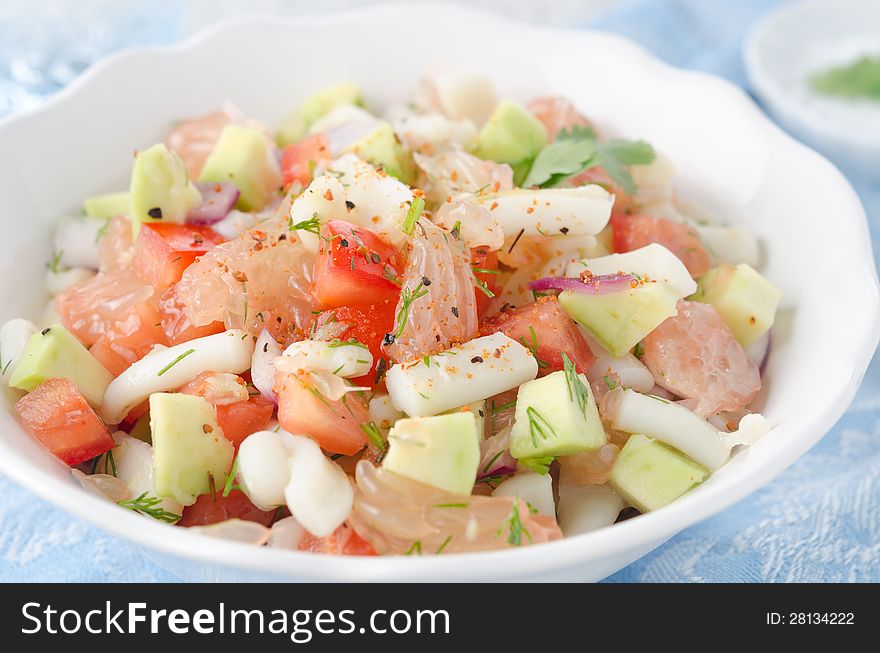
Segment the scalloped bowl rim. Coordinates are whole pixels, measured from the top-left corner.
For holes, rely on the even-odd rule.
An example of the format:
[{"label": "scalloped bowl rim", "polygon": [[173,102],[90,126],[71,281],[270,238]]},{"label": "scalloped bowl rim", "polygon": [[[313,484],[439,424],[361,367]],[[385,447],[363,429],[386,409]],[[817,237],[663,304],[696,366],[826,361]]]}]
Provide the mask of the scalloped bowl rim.
[{"label": "scalloped bowl rim", "polygon": [[[852,257],[853,265],[861,265],[872,280],[873,297],[868,298],[869,314],[855,348],[858,360],[852,361],[852,378],[832,395],[827,403],[793,427],[799,436],[786,443],[784,450],[718,487],[704,487],[658,511],[601,530],[533,547],[446,556],[361,558],[269,549],[212,539],[144,519],[83,491],[71,491],[70,483],[33,466],[1,440],[0,471],[49,502],[134,543],[171,556],[267,576],[321,580],[399,580],[533,577],[561,572],[620,555],[622,551],[639,551],[639,556],[681,530],[728,507],[777,476],[823,436],[841,416],[853,397],[880,335],[876,271],[869,248]],[[428,16],[430,12],[444,12],[444,19],[491,20],[496,29],[499,24],[543,38],[567,39],[572,43],[599,38],[617,57],[629,57],[648,73],[687,80],[733,106],[765,131],[775,147],[800,157],[823,171],[829,187],[849,203],[854,238],[868,237],[864,212],[847,181],[829,162],[783,133],[771,123],[739,88],[724,80],[704,73],[684,71],[668,66],[628,39],[607,33],[532,27],[491,13],[441,3],[418,6],[386,5],[328,15],[291,17],[255,16],[222,21],[175,45],[122,51],[96,64],[47,103],[27,113],[0,120],[0,141],[8,131],[46,114],[62,113],[71,98],[97,89],[107,73],[141,57],[190,55],[237,29],[274,25],[324,27],[350,20],[376,20],[391,13]]]}]

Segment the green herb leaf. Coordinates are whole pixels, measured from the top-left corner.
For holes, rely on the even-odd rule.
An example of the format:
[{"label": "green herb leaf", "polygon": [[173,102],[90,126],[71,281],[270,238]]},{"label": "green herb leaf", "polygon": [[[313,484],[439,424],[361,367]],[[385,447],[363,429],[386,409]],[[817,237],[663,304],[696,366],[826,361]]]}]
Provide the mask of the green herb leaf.
[{"label": "green herb leaf", "polygon": [[401,290],[401,305],[398,311],[396,318],[397,327],[394,333],[395,338],[400,337],[407,323],[410,310],[410,308],[415,300],[428,294],[428,289],[424,287],[424,281],[420,281],[413,291],[405,288]]},{"label": "green herb leaf", "polygon": [[173,523],[181,519],[181,516],[167,511],[161,508],[157,507],[163,500],[154,496],[150,496],[146,491],[136,498],[117,502],[120,506],[151,517],[160,521],[168,523]]},{"label": "green herb leaf", "polygon": [[529,329],[531,338],[531,342],[526,341],[524,337],[519,337],[519,342],[529,349],[536,361],[539,368],[542,369],[549,367],[549,363],[539,358],[538,353],[538,346],[536,334],[534,327],[530,324]]},{"label": "green herb leaf", "polygon": [[651,163],[655,157],[654,149],[643,141],[632,141],[621,139],[599,142],[594,131],[587,127],[575,127],[570,130],[559,131],[554,142],[547,145],[536,156],[527,175],[521,185],[525,187],[537,186],[543,188],[549,188],[559,185],[568,178],[592,167],[603,166],[610,176],[629,194],[634,194],[636,190],[635,184],[626,166]]},{"label": "green herb leaf", "polygon": [[223,498],[228,497],[233,489],[240,489],[234,482],[237,474],[238,460],[237,455],[233,461],[231,469],[227,476],[222,493]]},{"label": "green herb leaf", "polygon": [[415,540],[411,546],[403,555],[411,555],[415,554],[422,555],[422,545],[420,540]]},{"label": "green herb leaf", "polygon": [[516,496],[510,514],[499,529],[496,534],[501,535],[505,527],[508,529],[507,543],[514,546],[520,546],[522,543],[522,536],[525,535],[531,542],[531,535],[524,526],[521,519],[519,508],[519,497]]},{"label": "green herb leaf", "polygon": [[568,388],[569,397],[571,401],[575,401],[583,414],[586,415],[586,410],[589,398],[589,391],[578,375],[575,366],[564,351],[562,355],[564,372]]},{"label": "green herb leaf", "polygon": [[318,214],[314,213],[311,218],[294,224],[291,217],[288,221],[288,231],[301,230],[320,236],[320,220]]},{"label": "green herb leaf", "polygon": [[369,421],[359,425],[359,427],[365,434],[370,442],[380,451],[384,450],[387,445],[387,443],[381,432],[381,431],[374,421]]},{"label": "green herb leaf", "polygon": [[195,353],[195,349],[191,348],[182,353],[167,365],[157,372],[157,376],[161,376],[169,370],[175,365],[188,356]]},{"label": "green herb leaf", "polygon": [[530,405],[526,410],[532,444],[537,448],[538,444],[538,438],[543,439],[547,439],[558,436],[552,426],[540,412]]},{"label": "green herb leaf", "polygon": [[809,80],[811,86],[816,92],[826,95],[850,99],[862,98],[880,101],[880,57],[863,56],[851,64],[832,68],[812,75]]},{"label": "green herb leaf", "polygon": [[425,200],[419,196],[415,196],[412,201],[409,209],[402,225],[401,230],[405,233],[409,235],[413,234],[416,222],[423,212],[425,205]]},{"label": "green herb leaf", "polygon": [[59,250],[54,253],[51,261],[47,263],[47,267],[52,273],[56,274],[60,272],[61,270],[60,262],[63,255],[63,250]]},{"label": "green herb leaf", "polygon": [[536,474],[545,475],[549,472],[549,467],[555,459],[553,456],[545,456],[543,457],[536,457],[520,459],[518,462],[527,467]]}]

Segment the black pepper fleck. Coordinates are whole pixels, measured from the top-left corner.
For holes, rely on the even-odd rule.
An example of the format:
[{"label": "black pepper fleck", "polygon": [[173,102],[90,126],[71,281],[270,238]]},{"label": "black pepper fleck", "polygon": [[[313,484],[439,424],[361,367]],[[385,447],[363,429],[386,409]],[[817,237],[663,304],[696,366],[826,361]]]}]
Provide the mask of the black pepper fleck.
[{"label": "black pepper fleck", "polygon": [[41,335],[45,336],[51,329],[52,328],[45,328],[45,329],[41,331]]},{"label": "black pepper fleck", "polygon": [[150,218],[157,219],[162,219],[163,216],[161,207],[155,207],[148,210],[148,214]]},{"label": "black pepper fleck", "polygon": [[565,227],[563,227],[559,229],[562,234],[566,234],[569,232],[569,228]]},{"label": "black pepper fleck", "polygon": [[457,307],[452,307],[452,312],[457,319],[459,316],[459,312]]},{"label": "black pepper fleck", "polygon": [[347,248],[349,245],[348,241],[344,238],[340,240],[340,245],[345,248]]},{"label": "black pepper fleck", "polygon": [[376,253],[374,252],[370,254],[370,260],[375,264],[379,264],[381,261],[381,257]]},{"label": "black pepper fleck", "polygon": [[385,346],[390,346],[394,343],[396,338],[395,338],[394,334],[390,333],[386,333],[383,338],[382,344]]},{"label": "black pepper fleck", "polygon": [[287,239],[286,234],[282,233],[279,237],[279,241],[283,241]]},{"label": "black pepper fleck", "polygon": [[266,342],[265,344],[264,342],[263,352],[266,353],[268,352],[268,342]]},{"label": "black pepper fleck", "polygon": [[482,357],[478,356],[474,356],[471,360],[470,362],[473,363],[480,363],[484,362]]},{"label": "black pepper fleck", "polygon": [[421,281],[424,286],[430,286],[432,282],[431,281],[430,279],[424,276],[423,276],[421,280]]},{"label": "black pepper fleck", "polygon": [[345,203],[348,210],[352,210],[355,208],[355,204],[349,200],[346,200]]}]

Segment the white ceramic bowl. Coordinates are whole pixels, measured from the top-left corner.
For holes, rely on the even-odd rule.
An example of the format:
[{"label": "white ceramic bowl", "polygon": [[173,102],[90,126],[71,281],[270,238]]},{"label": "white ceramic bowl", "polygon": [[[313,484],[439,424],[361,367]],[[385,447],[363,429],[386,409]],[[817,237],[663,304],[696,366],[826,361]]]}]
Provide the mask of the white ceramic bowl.
[{"label": "white ceramic bowl", "polygon": [[0,413],[0,470],[45,499],[144,547],[156,561],[188,579],[472,580],[477,579],[596,580],[622,568],[688,526],[718,512],[774,478],[826,433],[850,403],[878,340],[878,286],[863,209],[849,184],[829,162],[776,129],[741,91],[716,77],[671,69],[628,40],[602,33],[539,29],[452,5],[385,6],[331,17],[241,20],[211,29],[178,47],[128,52],[97,65],[45,107],[0,123],[0,195],[3,199],[2,318],[36,315],[45,300],[42,283],[53,224],[60,215],[77,211],[83,196],[125,187],[133,150],[158,140],[174,119],[208,112],[230,98],[248,114],[274,124],[312,89],[346,77],[361,83],[373,104],[401,99],[419,78],[447,68],[473,69],[491,76],[502,95],[525,99],[547,93],[567,95],[605,130],[649,140],[679,166],[681,190],[713,215],[747,223],[766,245],[765,274],[783,289],[785,298],[761,403],[774,431],[749,450],[742,452],[700,488],[667,508],[588,534],[544,545],[491,553],[392,558],[349,558],[255,548],[212,540],[123,511],[82,491],[67,471],[21,429],[11,410],[11,392]]},{"label": "white ceramic bowl", "polygon": [[880,57],[880,4],[875,0],[813,0],[785,4],[761,18],[751,29],[745,41],[744,61],[751,86],[768,111],[790,132],[841,164],[875,179],[880,179],[880,103],[868,101],[855,102],[817,96],[809,90],[808,79],[811,74],[835,66],[846,65],[866,54]]}]

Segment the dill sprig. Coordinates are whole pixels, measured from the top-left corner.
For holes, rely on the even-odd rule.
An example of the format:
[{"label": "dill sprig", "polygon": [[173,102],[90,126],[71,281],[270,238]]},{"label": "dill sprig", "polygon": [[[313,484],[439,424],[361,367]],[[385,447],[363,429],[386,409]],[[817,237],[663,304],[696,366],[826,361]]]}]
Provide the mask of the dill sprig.
[{"label": "dill sprig", "polygon": [[235,478],[237,474],[238,460],[237,456],[236,456],[231,467],[230,472],[227,474],[222,493],[223,498],[228,497],[232,490],[241,488],[235,483]]},{"label": "dill sprig", "polygon": [[[582,414],[586,415],[586,411],[589,398],[588,390],[578,375],[575,366],[564,351],[562,354],[564,373],[568,387],[569,399],[572,401],[576,401]],[[608,383],[608,379],[606,375],[606,384]],[[614,388],[609,385],[610,390]]]},{"label": "dill sprig", "polygon": [[396,316],[397,326],[394,333],[395,338],[399,338],[403,332],[408,320],[411,306],[417,299],[428,294],[428,290],[425,285],[422,279],[412,292],[405,288],[401,291],[401,306]]},{"label": "dill sprig", "polygon": [[474,285],[485,295],[490,299],[495,297],[495,294],[488,287],[487,283],[483,280],[475,276],[474,277]]},{"label": "dill sprig", "polygon": [[545,475],[549,472],[549,467],[555,459],[553,456],[544,456],[542,457],[536,457],[520,459],[518,462],[524,465],[536,474]]},{"label": "dill sprig", "polygon": [[366,345],[354,339],[348,340],[335,339],[335,340],[329,342],[327,346],[330,348],[337,348],[345,346],[350,346],[359,347],[364,349],[368,349]]},{"label": "dill sprig", "polygon": [[168,523],[173,523],[181,519],[181,516],[157,507],[163,500],[154,496],[150,496],[146,491],[136,498],[117,502],[120,506],[151,517],[160,521]]},{"label": "dill sprig", "polygon": [[526,408],[530,434],[533,445],[538,448],[538,437],[545,440],[551,437],[558,437],[552,426],[541,413],[531,406]]},{"label": "dill sprig", "polygon": [[508,530],[507,543],[514,546],[520,546],[522,543],[522,536],[525,535],[531,543],[531,536],[529,532],[523,525],[519,509],[519,497],[514,497],[514,502],[510,513],[502,525],[497,531],[497,535],[501,535],[506,526]]},{"label": "dill sprig", "polygon": [[59,250],[54,253],[52,259],[48,264],[47,262],[47,267],[52,273],[56,274],[60,272],[60,262],[64,252],[63,250]]},{"label": "dill sprig", "polygon": [[403,555],[411,555],[415,554],[422,555],[422,545],[420,540],[415,540],[411,546]]},{"label": "dill sprig", "polygon": [[157,376],[161,376],[182,360],[191,354],[195,353],[195,349],[191,348],[181,354],[169,363],[158,372],[157,371]]},{"label": "dill sprig", "polygon": [[374,421],[369,421],[359,425],[359,427],[364,433],[368,439],[377,449],[381,451],[386,447],[387,443],[381,432],[381,431]]},{"label": "dill sprig", "polygon": [[301,230],[306,231],[320,237],[320,220],[317,213],[313,213],[312,217],[306,220],[294,224],[292,221],[292,216],[288,221],[288,231]]},{"label": "dill sprig", "polygon": [[423,212],[425,205],[425,200],[421,197],[415,196],[412,201],[409,209],[402,225],[401,230],[408,235],[412,235],[414,231],[416,222]]},{"label": "dill sprig", "polygon": [[531,338],[531,342],[526,341],[525,337],[520,337],[519,340],[526,348],[530,350],[537,363],[538,367],[542,369],[546,368],[550,365],[545,361],[539,358],[538,353],[538,346],[536,334],[534,327],[530,324],[529,329]]},{"label": "dill sprig", "polygon": [[92,474],[98,473],[99,466],[101,468],[103,458],[103,473],[108,473],[115,477],[117,476],[117,467],[112,448],[106,452],[94,458],[92,464]]}]

